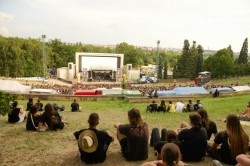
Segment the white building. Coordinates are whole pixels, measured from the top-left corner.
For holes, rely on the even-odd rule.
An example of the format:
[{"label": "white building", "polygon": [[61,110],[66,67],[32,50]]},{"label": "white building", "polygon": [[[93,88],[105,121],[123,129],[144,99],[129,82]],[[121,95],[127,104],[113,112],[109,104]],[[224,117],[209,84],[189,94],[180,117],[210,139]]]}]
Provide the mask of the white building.
[{"label": "white building", "polygon": [[69,81],[75,80],[77,77],[78,81],[120,81],[122,77],[122,70],[124,58],[124,54],[101,53],[93,53],[77,52],[75,55],[75,65],[71,62],[68,63],[68,67],[65,67],[57,69],[57,74],[58,78]]}]

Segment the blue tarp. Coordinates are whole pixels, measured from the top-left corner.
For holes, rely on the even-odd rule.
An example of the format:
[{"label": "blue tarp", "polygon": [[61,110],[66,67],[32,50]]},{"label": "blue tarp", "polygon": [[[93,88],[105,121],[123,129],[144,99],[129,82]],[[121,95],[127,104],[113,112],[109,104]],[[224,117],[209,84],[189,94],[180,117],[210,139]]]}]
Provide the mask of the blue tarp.
[{"label": "blue tarp", "polygon": [[203,87],[177,87],[172,90],[172,91],[176,93],[178,95],[182,95],[197,94],[208,94],[207,90]]},{"label": "blue tarp", "polygon": [[177,94],[171,90],[172,91],[157,91],[157,95],[160,96],[176,96]]},{"label": "blue tarp", "polygon": [[176,88],[172,89],[174,90],[166,91],[157,91],[157,95],[160,96],[171,96],[182,95],[197,94],[208,94],[208,91],[203,87],[178,87]]},{"label": "blue tarp", "polygon": [[227,87],[223,87],[223,88],[212,88],[208,91],[211,93],[214,93],[216,89],[219,89],[217,90],[221,93],[231,92],[235,91],[231,88]]}]

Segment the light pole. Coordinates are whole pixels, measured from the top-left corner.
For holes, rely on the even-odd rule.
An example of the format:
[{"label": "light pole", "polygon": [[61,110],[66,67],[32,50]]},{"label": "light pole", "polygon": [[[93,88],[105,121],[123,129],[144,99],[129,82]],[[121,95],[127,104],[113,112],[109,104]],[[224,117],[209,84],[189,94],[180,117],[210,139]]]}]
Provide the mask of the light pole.
[{"label": "light pole", "polygon": [[46,78],[46,62],[45,47],[45,41],[46,35],[42,35],[42,52],[43,66],[43,75],[44,81]]},{"label": "light pole", "polygon": [[160,61],[159,50],[160,40],[157,40],[157,78],[161,77],[160,76],[160,70],[159,72],[160,68]]}]

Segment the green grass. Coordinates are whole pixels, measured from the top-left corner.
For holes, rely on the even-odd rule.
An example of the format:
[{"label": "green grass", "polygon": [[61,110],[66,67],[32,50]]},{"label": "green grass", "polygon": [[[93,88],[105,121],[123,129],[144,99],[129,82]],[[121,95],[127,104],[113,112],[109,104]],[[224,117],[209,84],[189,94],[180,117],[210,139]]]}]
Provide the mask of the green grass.
[{"label": "green grass", "polygon": [[[181,122],[184,121],[188,122],[188,113],[146,113],[145,110],[148,103],[128,103],[122,100],[112,100],[108,101],[81,101],[79,103],[82,108],[82,112],[70,113],[70,102],[60,101],[56,101],[61,106],[63,103],[66,107],[66,111],[60,113],[70,124],[62,130],[54,132],[30,132],[26,131],[25,126],[26,123],[14,124],[7,123],[7,116],[0,116],[0,163],[3,165],[50,165],[84,165],[80,160],[77,142],[73,136],[73,132],[88,127],[87,120],[90,113],[97,112],[100,117],[100,123],[97,129],[104,130],[110,130],[115,135],[116,131],[113,125],[118,122],[123,123],[128,123],[127,111],[132,108],[138,108],[141,112],[143,120],[148,123],[150,131],[154,127],[172,129],[178,128]],[[250,99],[250,94],[246,95],[240,95],[228,97],[214,98],[201,98],[204,107],[208,112],[210,118],[217,124],[219,131],[225,130],[225,124],[223,121],[229,113],[239,114],[239,112],[245,108]],[[133,166],[141,164],[146,161],[128,162],[121,156],[119,143],[116,139],[110,146],[108,152],[106,161],[102,164],[97,164],[106,166],[117,165]],[[212,160],[206,156],[205,160],[197,163],[189,163],[189,165],[210,165]],[[147,161],[154,160],[153,150],[150,146],[149,151],[149,157]],[[27,101],[19,101],[19,105],[23,105],[25,109]],[[248,135],[250,134],[250,127],[243,126]],[[44,105],[48,102],[53,103],[54,101],[42,101]]]}]

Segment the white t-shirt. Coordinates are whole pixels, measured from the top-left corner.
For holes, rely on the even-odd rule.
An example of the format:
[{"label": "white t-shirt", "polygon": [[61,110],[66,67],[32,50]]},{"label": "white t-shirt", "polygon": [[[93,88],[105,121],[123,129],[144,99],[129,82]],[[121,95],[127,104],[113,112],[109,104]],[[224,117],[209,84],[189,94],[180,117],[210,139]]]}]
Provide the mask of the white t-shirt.
[{"label": "white t-shirt", "polygon": [[183,112],[184,107],[184,103],[180,102],[177,102],[175,106],[176,108],[176,112]]}]

